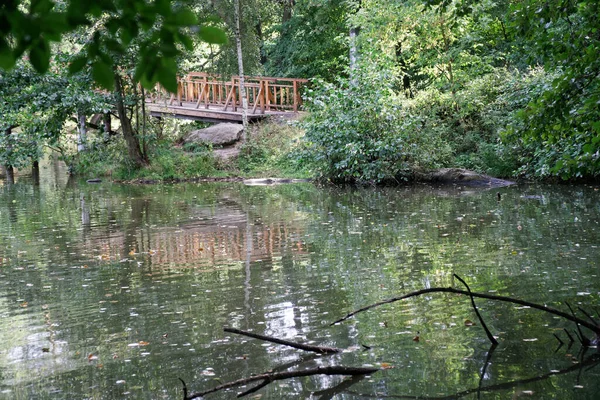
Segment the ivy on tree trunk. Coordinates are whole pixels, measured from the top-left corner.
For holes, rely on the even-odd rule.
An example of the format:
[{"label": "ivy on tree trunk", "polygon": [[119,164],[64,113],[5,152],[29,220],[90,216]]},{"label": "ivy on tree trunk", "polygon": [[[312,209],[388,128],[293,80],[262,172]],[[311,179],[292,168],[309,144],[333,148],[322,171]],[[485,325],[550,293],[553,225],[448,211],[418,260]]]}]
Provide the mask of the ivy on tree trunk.
[{"label": "ivy on tree trunk", "polygon": [[118,115],[127,147],[130,160],[138,169],[149,164],[146,156],[142,152],[140,148],[140,143],[131,123],[131,120],[127,117],[125,108],[123,86],[120,77],[115,73],[116,105]]}]

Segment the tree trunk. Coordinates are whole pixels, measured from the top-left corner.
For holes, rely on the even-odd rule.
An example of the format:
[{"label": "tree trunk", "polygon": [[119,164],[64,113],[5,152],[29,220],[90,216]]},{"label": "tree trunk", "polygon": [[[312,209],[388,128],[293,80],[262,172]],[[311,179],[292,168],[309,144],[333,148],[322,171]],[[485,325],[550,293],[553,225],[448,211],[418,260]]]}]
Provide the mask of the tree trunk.
[{"label": "tree trunk", "polygon": [[86,116],[83,112],[79,111],[78,114],[78,130],[77,151],[82,152],[86,150],[87,134],[86,120]]},{"label": "tree trunk", "polygon": [[[14,184],[14,169],[12,165],[8,162],[2,166],[5,176],[5,180],[6,184],[10,184],[10,185]],[[6,138],[7,144],[5,150],[6,157],[9,161],[10,159],[13,148],[10,140],[11,140],[10,136],[12,132],[12,127],[5,129],[4,133]]]},{"label": "tree trunk", "polygon": [[31,172],[34,185],[39,185],[40,183],[40,178],[39,161],[37,160],[33,160],[32,163],[32,167]]},{"label": "tree trunk", "polygon": [[264,42],[265,43],[262,26],[262,22],[260,19],[255,26],[255,28],[256,34],[259,40],[260,64],[264,66],[267,62],[268,60],[266,55],[265,46]]},{"label": "tree trunk", "polygon": [[282,24],[284,24],[289,21],[291,20],[292,14],[292,6],[293,0],[284,0],[283,5]]},{"label": "tree trunk", "polygon": [[3,165],[3,168],[5,176],[5,182],[10,185],[14,184],[15,183],[14,176],[14,168],[10,165]]},{"label": "tree trunk", "polygon": [[355,72],[357,65],[358,56],[357,43],[357,37],[359,33],[360,27],[351,27],[349,33],[350,42],[349,45],[349,50],[350,72],[351,82],[356,85],[356,79]]},{"label": "tree trunk", "polygon": [[112,132],[111,123],[111,114],[109,113],[104,113],[103,116],[103,131],[104,129],[103,136],[105,141],[108,141]]},{"label": "tree trunk", "polygon": [[116,103],[117,110],[123,133],[127,146],[129,158],[138,169],[147,165],[148,165],[148,161],[140,149],[140,144],[137,136],[133,129],[130,119],[127,117],[123,98],[124,96],[121,80],[117,73],[115,75]]},{"label": "tree trunk", "polygon": [[235,26],[235,35],[237,52],[240,86],[239,86],[242,105],[242,121],[243,125],[242,142],[245,143],[247,138],[248,118],[247,116],[248,112],[248,103],[245,85],[243,61],[240,27],[241,13],[240,0],[234,0]]}]

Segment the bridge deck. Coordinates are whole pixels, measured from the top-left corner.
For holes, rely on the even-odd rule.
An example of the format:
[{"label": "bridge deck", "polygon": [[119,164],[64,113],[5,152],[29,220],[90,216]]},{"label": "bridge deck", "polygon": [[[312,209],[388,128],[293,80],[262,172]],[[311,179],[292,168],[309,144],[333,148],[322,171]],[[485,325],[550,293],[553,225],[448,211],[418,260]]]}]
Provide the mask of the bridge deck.
[{"label": "bridge deck", "polygon": [[[186,77],[178,79],[178,90],[176,94],[170,94],[160,87],[153,91],[146,101],[146,108],[153,117],[170,117],[218,122],[226,121],[241,122],[242,115],[239,77],[233,77],[229,80],[224,80],[219,76],[202,73],[190,73]],[[252,121],[267,117],[280,115],[287,116],[293,115],[300,109],[302,102],[300,88],[308,81],[304,79],[263,77],[246,77],[245,82],[248,104],[248,119]]]},{"label": "bridge deck", "polygon": [[[211,122],[242,122],[242,111],[240,107],[235,111],[224,111],[222,106],[214,105],[209,105],[208,108],[196,108],[196,103],[192,102],[182,102],[180,106],[176,105],[160,104],[147,102],[146,107],[151,116],[156,117],[166,117],[187,119]],[[253,122],[271,116],[292,116],[298,113],[292,111],[284,111],[270,110],[263,113],[257,112],[252,113],[250,108],[248,111],[248,121]]]}]

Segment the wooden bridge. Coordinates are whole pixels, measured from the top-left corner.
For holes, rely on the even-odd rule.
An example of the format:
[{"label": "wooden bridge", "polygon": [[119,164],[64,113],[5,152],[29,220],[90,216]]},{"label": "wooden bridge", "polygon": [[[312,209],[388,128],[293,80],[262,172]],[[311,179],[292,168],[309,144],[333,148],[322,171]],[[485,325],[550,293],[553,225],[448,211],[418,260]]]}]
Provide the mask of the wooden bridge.
[{"label": "wooden bridge", "polygon": [[[223,80],[220,76],[203,73],[191,73],[184,77],[178,79],[178,90],[176,94],[169,93],[160,86],[146,99],[146,106],[151,115],[155,117],[170,117],[199,120],[211,122],[242,122],[242,106],[240,92],[240,79],[236,75],[229,80]],[[291,115],[298,112],[302,105],[301,90],[307,81],[306,79],[263,77],[245,77],[245,85],[248,102],[248,120],[251,121],[274,115]]]}]

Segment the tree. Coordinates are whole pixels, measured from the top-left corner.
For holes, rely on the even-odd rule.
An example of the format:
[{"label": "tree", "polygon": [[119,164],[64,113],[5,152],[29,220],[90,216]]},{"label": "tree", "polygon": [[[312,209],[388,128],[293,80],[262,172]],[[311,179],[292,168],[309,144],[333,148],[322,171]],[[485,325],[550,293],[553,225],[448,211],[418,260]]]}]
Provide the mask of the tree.
[{"label": "tree", "polygon": [[600,29],[600,3],[593,1],[550,1],[529,0],[512,5],[511,11],[516,17],[510,28],[530,42],[536,58],[543,62],[544,68],[553,78],[551,84],[534,97],[519,115],[519,121],[513,127],[508,139],[525,147],[529,154],[525,161],[532,165],[533,173],[542,176],[555,175],[566,179],[600,175],[600,169],[600,84]]},{"label": "tree", "polygon": [[64,34],[75,31],[81,27],[90,27],[92,32],[87,46],[88,50],[71,63],[71,72],[78,72],[89,62],[92,66],[94,80],[107,89],[114,88],[115,76],[112,54],[123,54],[135,38],[143,37],[140,44],[141,51],[136,64],[135,79],[149,89],[157,82],[172,92],[176,91],[177,65],[172,60],[182,54],[184,49],[190,50],[194,47],[191,36],[195,35],[209,43],[222,43],[227,41],[223,31],[208,24],[199,25],[197,16],[187,7],[178,2],[159,0],[150,3],[144,0],[104,0],[92,2],[84,0],[33,0],[24,4],[17,0],[7,0],[0,7],[0,68],[10,70],[25,53],[36,71],[43,73],[49,69],[51,57],[51,43],[60,41]]},{"label": "tree", "polygon": [[275,41],[269,41],[266,45],[267,61],[266,66],[267,74],[273,76],[282,76],[306,78],[322,78],[331,82],[338,76],[347,74],[347,69],[349,54],[347,17],[349,12],[349,4],[344,0],[328,0],[320,1],[298,0],[295,5],[289,19],[284,19],[276,29],[277,37]]},{"label": "tree", "polygon": [[234,0],[235,28],[235,37],[237,53],[240,88],[240,96],[242,104],[242,121],[244,130],[243,131],[243,140],[245,143],[248,127],[248,119],[247,115],[248,111],[248,102],[245,84],[244,71],[243,57],[240,31],[241,9],[240,0]]}]

